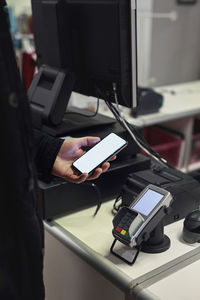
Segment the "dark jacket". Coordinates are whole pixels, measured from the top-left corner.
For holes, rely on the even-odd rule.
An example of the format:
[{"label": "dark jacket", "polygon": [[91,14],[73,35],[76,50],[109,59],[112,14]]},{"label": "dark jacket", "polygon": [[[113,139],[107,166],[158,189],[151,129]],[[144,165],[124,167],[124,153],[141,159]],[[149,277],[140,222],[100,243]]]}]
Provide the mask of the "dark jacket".
[{"label": "dark jacket", "polygon": [[31,120],[28,102],[25,90],[21,84],[19,72],[17,67],[7,22],[7,15],[3,8],[4,1],[0,0],[0,123],[1,135],[0,165],[1,169],[0,188],[1,193],[0,208],[1,215],[0,220],[0,299],[5,300],[40,300],[44,299],[44,290],[42,273],[43,265],[43,226],[37,210],[37,182],[36,167],[43,176],[49,177],[51,170],[56,156],[63,141],[53,139],[39,132],[32,133]]}]

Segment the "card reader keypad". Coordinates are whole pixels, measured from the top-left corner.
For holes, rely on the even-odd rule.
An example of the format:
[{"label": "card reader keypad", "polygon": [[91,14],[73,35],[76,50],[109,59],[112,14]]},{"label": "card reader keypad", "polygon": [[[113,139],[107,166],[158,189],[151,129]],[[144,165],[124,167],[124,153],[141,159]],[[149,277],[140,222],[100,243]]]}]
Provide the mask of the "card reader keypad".
[{"label": "card reader keypad", "polygon": [[134,215],[130,212],[126,212],[124,216],[121,219],[118,224],[115,228],[115,230],[123,236],[129,239],[130,239],[130,236],[128,230],[131,224],[135,218],[136,216]]}]

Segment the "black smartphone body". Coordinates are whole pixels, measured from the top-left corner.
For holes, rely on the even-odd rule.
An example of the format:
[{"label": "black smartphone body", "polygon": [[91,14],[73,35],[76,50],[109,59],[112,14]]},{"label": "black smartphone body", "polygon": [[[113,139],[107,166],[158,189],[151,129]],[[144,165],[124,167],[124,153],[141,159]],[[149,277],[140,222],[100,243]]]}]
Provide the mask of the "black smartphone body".
[{"label": "black smartphone body", "polygon": [[103,162],[107,161],[112,157],[118,153],[120,151],[127,146],[128,142],[116,134],[115,133],[111,133],[108,135],[99,142],[83,155],[75,161],[72,165],[74,169],[80,173],[86,173],[91,174],[97,167],[101,166]]}]

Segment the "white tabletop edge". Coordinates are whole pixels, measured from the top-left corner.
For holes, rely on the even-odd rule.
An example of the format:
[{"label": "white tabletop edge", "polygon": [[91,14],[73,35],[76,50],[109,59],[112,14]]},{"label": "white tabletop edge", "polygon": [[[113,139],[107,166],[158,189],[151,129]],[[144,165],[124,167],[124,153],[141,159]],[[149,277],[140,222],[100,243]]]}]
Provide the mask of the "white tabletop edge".
[{"label": "white tabletop edge", "polygon": [[[146,288],[157,281],[181,269],[200,258],[200,246],[184,254],[145,274],[134,279],[129,276],[122,271],[116,268],[114,264],[108,260],[103,256],[89,247],[83,242],[81,241],[68,231],[57,224],[53,222],[51,223],[44,222],[45,229],[68,248],[70,249],[90,265],[93,267],[109,280],[116,286],[123,291],[128,294],[134,294],[134,295],[138,293],[138,288],[141,290]],[[141,297],[142,295],[140,291]]]},{"label": "white tabletop edge", "polygon": [[115,285],[124,292],[129,293],[132,289],[132,278],[128,276],[124,273],[115,268],[113,264],[108,260],[98,253],[91,249],[84,243],[77,238],[65,229],[57,224],[44,222],[45,229],[57,239],[70,249],[75,252],[78,256],[83,258],[89,265],[93,266],[97,270],[105,277],[108,279]]}]

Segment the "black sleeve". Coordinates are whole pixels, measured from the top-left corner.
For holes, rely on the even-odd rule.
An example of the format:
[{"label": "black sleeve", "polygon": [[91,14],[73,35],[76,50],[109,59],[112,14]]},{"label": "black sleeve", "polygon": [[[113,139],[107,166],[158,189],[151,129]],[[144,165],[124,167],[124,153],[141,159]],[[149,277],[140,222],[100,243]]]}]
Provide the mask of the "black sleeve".
[{"label": "black sleeve", "polygon": [[0,6],[6,6],[6,1],[4,0],[0,0]]},{"label": "black sleeve", "polygon": [[38,172],[39,178],[45,181],[49,181],[51,177],[51,172],[57,155],[61,146],[64,141],[63,139],[55,138],[48,135],[40,131],[35,129],[34,132],[34,147],[35,145],[34,154],[34,158],[36,167]]}]

